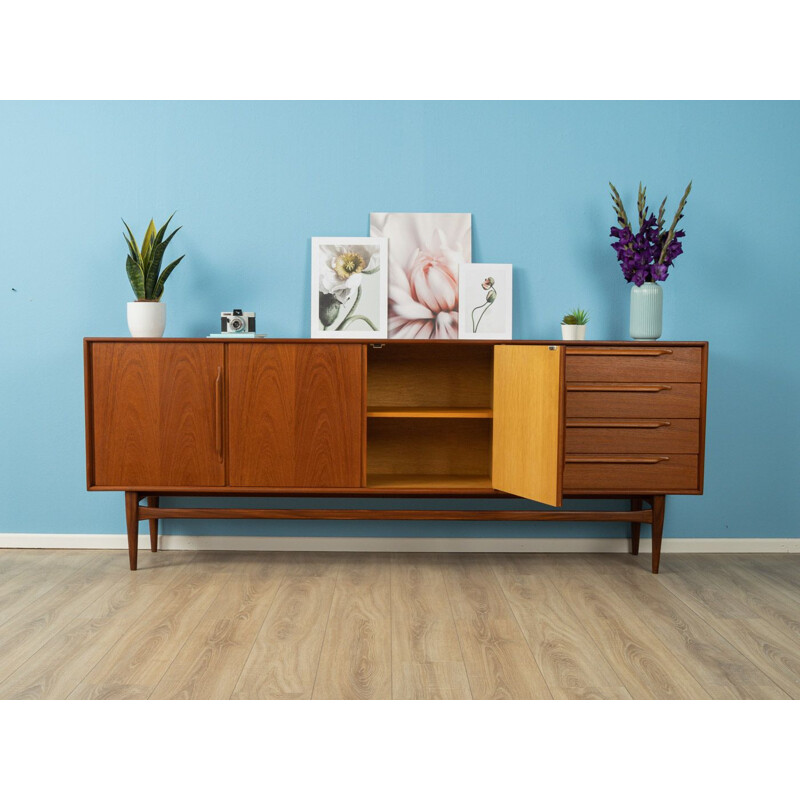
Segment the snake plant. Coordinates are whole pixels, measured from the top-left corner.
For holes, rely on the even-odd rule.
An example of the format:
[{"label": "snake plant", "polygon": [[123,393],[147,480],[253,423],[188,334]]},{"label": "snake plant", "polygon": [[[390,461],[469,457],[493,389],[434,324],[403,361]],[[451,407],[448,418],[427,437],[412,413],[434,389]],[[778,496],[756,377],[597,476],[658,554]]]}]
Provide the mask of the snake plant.
[{"label": "snake plant", "polygon": [[122,233],[130,251],[126,258],[126,269],[129,280],[137,300],[160,301],[166,280],[184,257],[183,254],[161,271],[161,265],[165,250],[176,233],[180,230],[180,226],[164,239],[166,231],[174,213],[157,232],[152,218],[143,238],[141,248],[137,244],[136,240],[127,223],[123,221],[128,234]]}]

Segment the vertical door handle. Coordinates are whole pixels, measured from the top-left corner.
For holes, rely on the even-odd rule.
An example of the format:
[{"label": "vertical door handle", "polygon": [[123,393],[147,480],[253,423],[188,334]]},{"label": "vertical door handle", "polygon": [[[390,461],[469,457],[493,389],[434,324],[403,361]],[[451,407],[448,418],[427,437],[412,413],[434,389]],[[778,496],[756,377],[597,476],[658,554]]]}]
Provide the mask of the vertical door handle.
[{"label": "vertical door handle", "polygon": [[218,367],[217,376],[215,382],[215,449],[219,460],[222,461],[223,457],[222,446],[223,431],[222,426],[223,422],[222,399],[222,366]]}]

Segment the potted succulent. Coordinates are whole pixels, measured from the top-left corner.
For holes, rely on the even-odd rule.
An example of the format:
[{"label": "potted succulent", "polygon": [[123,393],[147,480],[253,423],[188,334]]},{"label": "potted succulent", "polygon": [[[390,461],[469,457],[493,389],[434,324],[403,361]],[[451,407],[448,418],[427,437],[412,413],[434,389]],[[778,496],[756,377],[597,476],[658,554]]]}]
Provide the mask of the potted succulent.
[{"label": "potted succulent", "polygon": [[587,311],[579,308],[575,308],[563,317],[561,327],[563,340],[585,340],[586,326],[589,320]]},{"label": "potted succulent", "polygon": [[637,204],[638,218],[638,233],[634,233],[634,226],[628,218],[619,193],[613,184],[609,184],[618,226],[611,227],[610,235],[618,240],[611,245],[615,251],[626,281],[632,283],[630,303],[630,337],[636,340],[657,340],[662,334],[663,290],[659,283],[665,281],[675,260],[683,251],[681,240],[685,234],[683,230],[677,230],[677,225],[681,219],[692,185],[690,180],[679,203],[671,225],[665,229],[665,209],[667,198],[662,201],[657,217],[650,212],[646,204],[646,188],[639,184]]},{"label": "potted succulent", "polygon": [[123,233],[129,252],[126,258],[126,272],[137,300],[127,303],[127,319],[130,332],[133,337],[162,337],[165,328],[166,318],[166,307],[161,301],[166,280],[185,256],[181,256],[162,270],[161,265],[166,248],[180,227],[176,228],[170,235],[164,238],[173,214],[161,228],[157,230],[152,218],[145,233],[140,248],[127,223],[123,220],[127,233]]}]

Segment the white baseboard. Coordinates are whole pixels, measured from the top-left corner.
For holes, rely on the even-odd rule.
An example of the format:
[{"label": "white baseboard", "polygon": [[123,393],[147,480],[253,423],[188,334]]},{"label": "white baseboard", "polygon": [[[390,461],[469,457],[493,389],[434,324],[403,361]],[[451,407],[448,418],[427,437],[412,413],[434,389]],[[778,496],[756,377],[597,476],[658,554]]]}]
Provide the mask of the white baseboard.
[{"label": "white baseboard", "polygon": [[[514,538],[332,537],[275,537],[166,535],[159,537],[159,548],[165,550],[260,551],[474,552],[611,553],[628,553],[628,538],[582,537]],[[661,552],[668,553],[800,553],[800,538],[664,538]],[[127,539],[124,534],[62,534],[0,533],[0,548],[101,549],[127,549]],[[640,547],[642,553],[651,553],[651,539],[642,537]],[[139,536],[139,549],[149,549],[149,535]]]}]

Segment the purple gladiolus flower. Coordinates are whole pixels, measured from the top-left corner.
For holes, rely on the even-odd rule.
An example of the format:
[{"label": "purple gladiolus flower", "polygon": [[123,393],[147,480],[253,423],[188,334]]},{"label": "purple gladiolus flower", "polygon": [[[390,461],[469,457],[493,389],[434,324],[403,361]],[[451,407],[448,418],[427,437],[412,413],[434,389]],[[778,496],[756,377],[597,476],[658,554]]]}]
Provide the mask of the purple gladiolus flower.
[{"label": "purple gladiolus flower", "polygon": [[[611,245],[615,252],[625,279],[639,286],[646,282],[665,281],[677,257],[683,253],[683,247],[680,239],[685,236],[684,230],[675,230],[676,225],[682,216],[682,211],[691,187],[690,183],[680,203],[671,230],[664,230],[664,219],[657,220],[654,214],[649,214],[645,202],[644,192],[640,184],[639,229],[635,234],[627,218],[620,197],[612,185],[614,202],[620,224],[610,228],[610,236],[618,240]],[[663,205],[658,217],[662,217]]]}]

